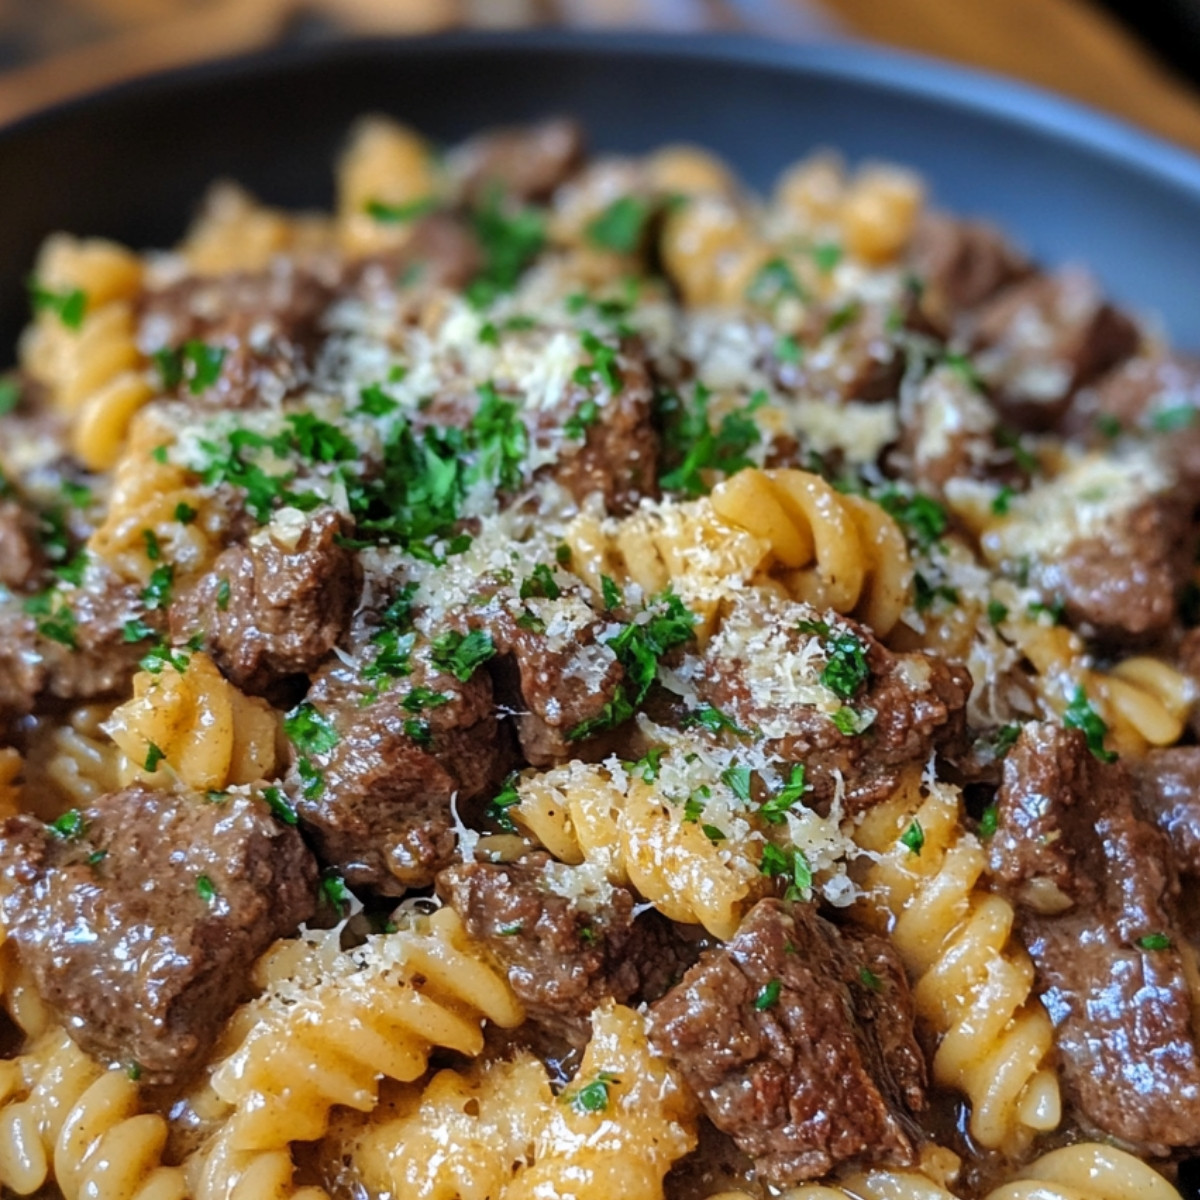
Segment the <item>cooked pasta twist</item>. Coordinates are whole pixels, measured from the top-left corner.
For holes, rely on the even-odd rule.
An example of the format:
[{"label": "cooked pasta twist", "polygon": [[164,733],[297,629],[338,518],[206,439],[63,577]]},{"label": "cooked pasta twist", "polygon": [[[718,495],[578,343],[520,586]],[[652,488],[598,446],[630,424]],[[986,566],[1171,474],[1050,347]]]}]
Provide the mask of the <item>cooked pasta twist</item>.
[{"label": "cooked pasta twist", "polygon": [[[136,343],[133,303],[142,284],[142,264],[137,256],[117,244],[97,239],[81,240],[57,233],[44,244],[35,271],[38,287],[58,301],[42,308],[21,345],[22,362],[31,375],[46,386],[56,407],[73,418],[72,446],[78,458],[92,470],[108,469],[116,462],[132,415],[150,399],[154,392],[144,370],[146,363]],[[82,312],[69,315],[63,305],[74,295],[83,305]]]},{"label": "cooked pasta twist", "polygon": [[504,979],[469,941],[456,914],[447,908],[429,917],[426,928],[373,937],[359,949],[343,953],[338,948],[339,930],[276,945],[257,969],[267,993],[235,1014],[228,1034],[236,1048],[212,1072],[211,1089],[233,1112],[224,1139],[199,1162],[198,1200],[234,1195],[230,1167],[244,1151],[256,1162],[263,1152],[283,1151],[292,1140],[312,1140],[325,1134],[331,1109],[337,1104],[368,1112],[377,1102],[380,1077],[407,1082],[420,1078],[435,1046],[473,1057],[482,1050],[484,1019],[509,1029],[519,1024],[524,1014]]},{"label": "cooked pasta twist", "polygon": [[119,785],[119,753],[102,727],[113,709],[110,703],[80,705],[59,718],[35,718],[32,723],[25,766],[26,785],[23,798],[23,807],[43,820],[51,820],[69,808],[86,806],[102,795],[116,790]]},{"label": "cooked pasta twist", "polygon": [[1100,1143],[1081,1143],[1046,1153],[1019,1171],[1017,1177],[989,1193],[987,1200],[1133,1200],[1179,1200],[1179,1193],[1157,1172],[1144,1162],[1123,1150]]},{"label": "cooked pasta twist", "polygon": [[414,209],[445,190],[434,158],[426,142],[411,129],[383,116],[365,117],[354,125],[345,151],[337,166],[337,219],[339,236],[344,249],[351,254],[368,254],[404,243],[412,230]]},{"label": "cooked pasta twist", "polygon": [[[612,883],[629,884],[671,920],[702,925],[720,939],[732,938],[743,914],[765,891],[766,881],[759,868],[765,839],[737,814],[738,807],[714,776],[709,784],[704,823],[685,819],[681,801],[672,804],[660,787],[637,777],[618,777],[604,767],[575,763],[543,773],[527,775],[518,784],[520,801],[511,814],[561,860],[571,864],[590,862],[601,868]],[[715,824],[724,836],[715,840],[707,831]]]},{"label": "cooked pasta twist", "polygon": [[872,500],[839,493],[817,475],[791,469],[767,470],[747,468],[717,484],[708,498],[688,503],[645,504],[627,519],[602,521],[585,513],[570,524],[564,537],[571,551],[572,570],[599,593],[604,575],[638,585],[647,596],[673,586],[700,617],[700,636],[711,634],[721,597],[732,587],[750,583],[784,592],[792,598],[861,619],[882,637],[894,628],[909,603],[913,572],[904,536],[891,516]]},{"label": "cooked pasta twist", "polygon": [[65,1200],[183,1200],[186,1194],[182,1171],[160,1165],[167,1134],[166,1120],[157,1114],[140,1112],[139,1089],[123,1069],[106,1069],[86,1055],[61,1029],[52,1029],[15,1061],[3,1082],[5,1097],[0,1113],[0,1184],[24,1196],[53,1179]]},{"label": "cooked pasta twist", "polygon": [[[932,1065],[935,1082],[962,1091],[972,1103],[971,1133],[986,1148],[1018,1148],[1035,1133],[1057,1127],[1061,1113],[1057,1076],[1045,1063],[1053,1044],[1053,1028],[1041,1002],[1031,996],[1033,965],[1011,936],[1014,914],[1009,902],[979,886],[986,858],[976,838],[962,831],[960,794],[950,785],[910,780],[893,800],[867,814],[856,837],[862,847],[879,856],[865,879],[867,915],[889,930],[890,938],[913,978],[916,1010],[941,1037]],[[908,830],[919,831],[916,837],[900,838]]]},{"label": "cooked pasta twist", "polygon": [[251,783],[270,777],[276,767],[277,716],[265,701],[245,695],[224,678],[207,654],[178,652],[173,663],[163,664],[156,672],[142,671],[133,678],[133,697],[115,709],[104,727],[125,756],[121,764],[122,782],[163,783],[174,776],[193,790],[201,791]]},{"label": "cooked pasta twist", "polygon": [[442,1071],[422,1089],[410,1089],[394,1098],[387,1121],[352,1122],[334,1142],[370,1190],[417,1200],[530,1200],[545,1196],[569,1196],[576,1200],[663,1200],[663,1179],[670,1167],[696,1145],[696,1106],[666,1062],[653,1053],[646,1039],[643,1016],[631,1009],[609,1003],[592,1014],[593,1033],[573,1083],[555,1099],[545,1066],[528,1056],[492,1062],[479,1071]]},{"label": "cooked pasta twist", "polygon": [[1182,735],[1197,695],[1195,683],[1169,664],[1148,655],[1132,656],[1105,670],[1093,666],[1080,636],[1063,626],[1047,626],[1034,621],[1006,622],[1001,628],[1036,669],[1038,690],[1050,713],[1059,717],[1074,702],[1079,687],[1108,726],[1112,747],[1121,754],[1141,755],[1149,747],[1173,745]]},{"label": "cooked pasta twist", "polygon": [[184,468],[162,460],[158,449],[172,440],[159,422],[141,417],[131,427],[129,443],[115,469],[113,486],[104,520],[89,540],[88,550],[125,579],[145,584],[155,569],[169,563],[177,578],[201,572],[218,553],[225,517],[202,490],[192,485]]}]

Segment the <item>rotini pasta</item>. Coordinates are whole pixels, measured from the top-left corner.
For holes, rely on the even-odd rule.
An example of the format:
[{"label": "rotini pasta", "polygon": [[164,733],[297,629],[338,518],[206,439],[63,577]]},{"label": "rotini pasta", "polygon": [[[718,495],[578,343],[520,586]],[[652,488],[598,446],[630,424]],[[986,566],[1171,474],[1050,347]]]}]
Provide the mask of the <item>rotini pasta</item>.
[{"label": "rotini pasta", "polygon": [[[1056,1128],[1062,1116],[1057,1078],[1047,1060],[1054,1042],[1050,1020],[1040,1002],[1031,996],[1033,965],[1012,938],[1013,910],[1009,902],[978,885],[985,866],[985,854],[976,839],[960,830],[960,797],[952,786],[925,781],[919,788],[912,782],[894,801],[871,812],[858,830],[860,845],[880,857],[866,876],[867,908],[879,922],[890,925],[890,936],[914,980],[915,1006],[941,1037],[932,1065],[935,1080],[962,1091],[971,1099],[971,1133],[983,1146],[1016,1148],[1039,1132]],[[920,830],[920,845],[914,850],[914,839],[901,836],[909,829]]]},{"label": "rotini pasta", "polygon": [[133,697],[115,709],[104,727],[124,755],[120,771],[122,782],[152,783],[173,776],[195,791],[218,790],[270,778],[276,767],[279,730],[276,714],[264,700],[244,695],[220,674],[210,657],[202,652],[177,651],[154,671],[141,671],[133,678]]},{"label": "rotini pasta", "polygon": [[87,807],[95,799],[120,787],[119,752],[102,728],[113,710],[109,703],[94,703],[75,707],[56,722],[38,721],[31,731],[25,765],[26,782],[21,807],[51,821],[66,809]]}]

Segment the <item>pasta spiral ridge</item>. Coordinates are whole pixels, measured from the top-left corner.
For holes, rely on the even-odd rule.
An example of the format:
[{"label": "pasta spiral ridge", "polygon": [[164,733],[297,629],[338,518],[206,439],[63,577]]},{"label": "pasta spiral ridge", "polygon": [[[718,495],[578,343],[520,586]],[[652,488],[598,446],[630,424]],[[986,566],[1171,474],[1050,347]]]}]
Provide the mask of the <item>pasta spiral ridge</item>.
[{"label": "pasta spiral ridge", "polygon": [[867,915],[884,926],[914,981],[913,997],[916,1010],[941,1036],[931,1067],[935,1082],[964,1092],[973,1106],[970,1126],[973,1137],[984,1147],[1018,1149],[1037,1133],[1055,1128],[1062,1116],[1057,1076],[1046,1064],[1054,1040],[1051,1022],[1041,1003],[1031,995],[1034,971],[1027,954],[1012,939],[1014,912],[1008,901],[979,886],[986,855],[976,838],[962,831],[958,789],[926,780],[923,797],[914,779],[892,800],[869,813],[856,836],[861,846],[878,857],[864,881]]},{"label": "pasta spiral ridge", "polygon": [[701,632],[711,632],[716,603],[727,588],[747,584],[769,587],[800,601],[864,620],[879,636],[886,636],[899,621],[910,599],[913,572],[905,540],[895,520],[874,501],[838,492],[817,475],[797,470],[745,468],[715,485],[710,496],[694,502],[647,505],[621,521],[601,522],[585,513],[566,532],[573,570],[598,592],[604,574],[625,583],[636,582],[647,596],[673,586],[701,616]]},{"label": "pasta spiral ridge", "polygon": [[98,239],[80,240],[58,233],[45,241],[35,269],[39,287],[61,298],[81,293],[84,307],[76,320],[43,308],[22,343],[22,363],[34,378],[46,385],[56,407],[72,419],[72,448],[81,462],[91,470],[106,470],[116,463],[133,415],[155,394],[146,374],[146,361],[136,342],[134,304],[142,283],[142,262],[134,253],[114,243]]},{"label": "pasta spiral ridge", "polygon": [[[374,936],[359,950],[340,952],[337,931],[278,944],[260,963],[258,973],[267,990],[263,997],[245,1006],[232,1020],[229,1033],[241,1042],[214,1070],[210,1086],[232,1112],[229,1150],[261,1152],[284,1149],[292,1140],[313,1140],[325,1134],[331,1109],[337,1104],[368,1112],[377,1104],[380,1077],[408,1083],[424,1074],[431,1051],[438,1046],[472,1057],[482,1052],[484,1020],[512,1029],[524,1016],[505,979],[471,943],[453,909],[434,913],[423,927]],[[201,1187],[201,1200],[233,1192]]]},{"label": "pasta spiral ridge", "polygon": [[53,1029],[37,1040],[27,1053],[10,1062],[13,1068],[3,1080],[4,1103],[0,1111],[0,1184],[24,1196],[52,1179],[66,1200],[184,1200],[186,1192],[182,1171],[160,1163],[168,1132],[164,1117],[140,1111],[139,1088],[123,1069],[105,1069],[77,1046],[62,1029]]}]

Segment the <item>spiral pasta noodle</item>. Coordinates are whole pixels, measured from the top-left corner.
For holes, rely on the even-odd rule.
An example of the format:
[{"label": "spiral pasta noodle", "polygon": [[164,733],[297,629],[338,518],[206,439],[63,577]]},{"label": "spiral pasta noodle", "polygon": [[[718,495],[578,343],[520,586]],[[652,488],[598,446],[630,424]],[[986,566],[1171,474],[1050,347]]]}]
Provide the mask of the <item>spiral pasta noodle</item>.
[{"label": "spiral pasta noodle", "polygon": [[125,579],[145,584],[155,569],[167,563],[179,578],[203,570],[218,553],[224,519],[203,491],[192,484],[184,467],[162,459],[159,449],[172,439],[154,419],[138,419],[131,428],[129,444],[114,471],[112,490],[104,520],[89,539],[88,551]]},{"label": "spiral pasta noodle", "polygon": [[1084,1142],[1052,1151],[1040,1157],[1020,1170],[1015,1178],[989,1193],[987,1200],[1131,1200],[1179,1200],[1179,1193],[1156,1171],[1144,1162],[1119,1148],[1100,1143]]},{"label": "spiral pasta noodle", "polygon": [[193,790],[201,791],[251,783],[271,776],[277,763],[276,744],[279,722],[267,702],[244,694],[225,679],[207,654],[178,652],[155,671],[143,670],[133,677],[133,697],[115,709],[104,727],[125,756],[121,766],[122,782],[156,783],[175,777]]},{"label": "spiral pasta noodle", "polygon": [[[1031,996],[1034,966],[1012,938],[1013,909],[1006,900],[977,886],[985,867],[985,853],[975,837],[961,830],[961,799],[953,787],[926,781],[924,797],[912,781],[891,801],[868,814],[857,835],[863,848],[880,856],[865,878],[867,912],[889,927],[890,937],[914,981],[913,995],[916,1010],[941,1037],[931,1068],[935,1082],[964,1092],[972,1104],[971,1133],[985,1148],[1018,1147],[1038,1132],[1056,1128],[1062,1113],[1057,1078],[1045,1062],[1053,1044],[1053,1028],[1041,1003]],[[916,852],[900,836],[907,830],[919,830]]]},{"label": "spiral pasta noodle", "polygon": [[160,1165],[167,1136],[167,1121],[158,1114],[140,1112],[139,1088],[123,1069],[106,1069],[87,1055],[60,1029],[52,1029],[13,1063],[17,1077],[4,1080],[7,1095],[0,1111],[0,1184],[24,1196],[52,1179],[66,1200],[184,1200],[186,1193],[182,1171]]},{"label": "spiral pasta noodle", "polygon": [[119,788],[119,753],[102,727],[112,712],[112,704],[94,703],[75,707],[57,721],[37,720],[31,732],[25,766],[27,786],[24,790],[24,808],[47,820],[57,817],[64,809],[85,807],[101,796]]},{"label": "spiral pasta noodle", "polygon": [[421,1089],[415,1088],[393,1099],[390,1118],[352,1125],[335,1143],[373,1190],[414,1200],[530,1200],[544,1196],[570,1196],[575,1200],[662,1200],[664,1175],[697,1142],[695,1105],[666,1062],[650,1050],[641,1014],[610,1002],[592,1015],[593,1034],[572,1084],[555,1098],[545,1066],[524,1055],[467,1072],[441,1071]]},{"label": "spiral pasta noodle", "polygon": [[474,949],[453,910],[441,910],[428,919],[427,928],[373,937],[360,949],[344,953],[338,949],[338,931],[278,945],[258,968],[268,991],[233,1017],[229,1035],[241,1042],[212,1072],[211,1089],[230,1111],[229,1126],[217,1141],[222,1153],[205,1156],[197,1197],[232,1196],[241,1154],[248,1170],[265,1153],[284,1151],[292,1140],[313,1140],[325,1134],[331,1109],[337,1104],[368,1112],[377,1102],[380,1077],[408,1083],[424,1074],[432,1048],[443,1047],[471,1057],[482,1051],[484,1019],[506,1028],[517,1026],[524,1016],[505,979]]},{"label": "spiral pasta noodle", "polygon": [[80,240],[58,233],[47,240],[39,256],[36,269],[37,284],[45,293],[62,298],[74,295],[83,306],[80,314],[60,315],[42,308],[22,344],[22,362],[31,375],[47,387],[55,406],[73,419],[72,448],[79,459],[92,470],[104,470],[116,463],[131,418],[154,394],[144,369],[146,364],[136,342],[133,303],[142,285],[142,265],[138,256],[114,243],[98,239]]}]

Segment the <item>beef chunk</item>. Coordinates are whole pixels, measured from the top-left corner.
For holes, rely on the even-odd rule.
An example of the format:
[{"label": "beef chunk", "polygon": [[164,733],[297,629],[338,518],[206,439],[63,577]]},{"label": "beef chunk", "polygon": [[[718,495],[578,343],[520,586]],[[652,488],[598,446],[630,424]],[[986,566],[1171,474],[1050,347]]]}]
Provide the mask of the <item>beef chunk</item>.
[{"label": "beef chunk", "polygon": [[441,673],[429,664],[427,648],[414,656],[412,674],[374,692],[364,681],[362,663],[334,661],[316,677],[308,698],[332,733],[332,746],[298,758],[293,779],[297,809],[323,863],[337,866],[350,886],[363,885],[394,896],[432,882],[438,871],[452,863],[456,847],[454,804],[465,820],[473,814],[474,802],[497,791],[512,761],[511,748],[496,717],[490,677],[478,669],[467,683]]},{"label": "beef chunk", "polygon": [[[601,495],[607,512],[619,515],[633,510],[643,497],[658,497],[656,470],[659,444],[652,418],[654,389],[644,348],[638,341],[625,341],[617,361],[621,382],[615,394],[600,394],[595,383],[587,388],[577,384],[568,389],[561,404],[542,416],[532,432],[535,444],[552,443],[559,454],[558,461],[545,470],[580,503],[593,494]],[[563,443],[563,428],[589,401],[599,403],[595,418],[588,424],[582,444]]]},{"label": "beef chunk", "polygon": [[471,625],[488,630],[500,657],[492,668],[499,704],[513,713],[524,758],[534,766],[552,765],[580,755],[582,744],[571,739],[571,732],[585,722],[599,717],[626,675],[612,650],[597,638],[608,622],[600,620],[577,594],[567,594],[545,603],[541,597],[529,597],[525,602],[504,604],[502,598],[470,615]]},{"label": "beef chunk", "polygon": [[38,518],[30,510],[13,499],[3,499],[3,485],[0,481],[0,586],[17,591],[25,590],[36,582],[45,564],[45,557],[40,546]]},{"label": "beef chunk", "polygon": [[763,900],[750,912],[732,942],[704,954],[678,985],[650,1009],[651,1044],[680,1070],[716,1127],[732,1136],[739,1148],[754,1158],[760,1178],[781,1187],[819,1176],[850,1159],[910,1165],[915,1158],[908,1114],[924,1108],[925,1066],[913,1032],[913,1011],[902,967],[884,938],[840,929],[818,916],[811,906],[788,907],[776,900]]},{"label": "beef chunk", "polygon": [[251,963],[278,937],[290,933],[315,910],[316,865],[295,831],[276,822],[263,802],[232,794],[215,804],[200,796],[132,788],[101,798],[61,834],[26,815],[9,818],[0,828],[0,867],[6,884],[0,909],[7,930],[42,994],[83,1049],[106,1060],[138,1064],[148,1083],[175,1083],[204,1062],[218,1031],[240,999]]},{"label": "beef chunk", "polygon": [[197,633],[205,633],[210,653],[226,675],[242,690],[260,695],[282,676],[311,673],[321,663],[348,625],[359,595],[359,574],[356,556],[337,542],[343,526],[337,513],[327,510],[315,515],[292,540],[285,542],[265,531],[247,542],[224,550],[204,577],[177,597],[170,610],[171,633],[180,643]]},{"label": "beef chunk", "polygon": [[1002,232],[985,222],[961,220],[939,213],[929,213],[920,221],[909,250],[909,266],[925,286],[924,305],[950,323],[954,317],[985,302],[1006,286],[1027,276],[1032,270],[1030,263],[1006,238]]},{"label": "beef chunk", "polygon": [[470,204],[485,202],[492,188],[496,188],[521,201],[542,202],[581,165],[586,150],[583,129],[576,121],[565,118],[553,118],[529,126],[499,129],[483,133],[458,147],[450,157],[451,171],[458,179],[463,199]]},{"label": "beef chunk", "polygon": [[1154,1154],[1197,1143],[1200,1126],[1200,1053],[1176,917],[1178,886],[1164,835],[1138,816],[1134,803],[1135,785],[1122,764],[1102,764],[1089,753],[1083,734],[1052,725],[1027,725],[1007,758],[998,799],[998,827],[989,844],[989,863],[998,882],[1017,902],[1021,934],[1036,965],[1037,988],[1055,1025],[1064,1090],[1086,1123]]},{"label": "beef chunk", "polygon": [[1164,434],[1157,447],[1193,492],[1200,486],[1200,420],[1188,410],[1200,410],[1200,361],[1171,354],[1157,356],[1144,353],[1127,361],[1076,396],[1062,426],[1065,433],[1095,445],[1108,445],[1115,432],[1132,430]]},{"label": "beef chunk", "polygon": [[780,387],[809,399],[825,399],[832,402],[855,401],[871,402],[895,398],[904,371],[905,359],[896,333],[892,328],[893,315],[890,309],[879,304],[863,305],[855,303],[833,311],[815,310],[797,340],[804,346],[814,348],[799,356],[780,357],[775,349],[766,364]]},{"label": "beef chunk", "polygon": [[23,611],[19,603],[3,602],[0,606],[0,728],[15,719],[31,712],[45,683],[45,667],[38,649],[38,638],[35,620]]},{"label": "beef chunk", "polygon": [[[806,763],[814,802],[827,804],[835,792],[835,770],[844,777],[846,810],[854,814],[893,794],[905,764],[925,763],[934,748],[950,754],[965,748],[965,709],[970,690],[970,676],[963,667],[924,653],[893,654],[857,623],[787,601],[747,598],[736,601],[716,636],[711,639],[692,684],[700,697],[746,729],[762,729],[769,751],[786,761]],[[866,665],[867,672],[851,691],[844,686],[847,672],[826,672],[830,649],[839,645]],[[829,623],[830,635],[801,630]],[[842,691],[834,691],[821,680],[836,677]],[[835,722],[850,720],[844,733]]]},{"label": "beef chunk", "polygon": [[651,911],[634,923],[632,893],[594,877],[587,868],[568,867],[539,852],[507,865],[458,863],[438,875],[438,893],[459,912],[472,936],[482,940],[507,970],[509,981],[531,1019],[577,1047],[587,1044],[592,1010],[608,998],[623,1004],[651,989],[653,999],[662,994],[661,980],[670,973],[674,983],[696,958],[685,941],[670,935],[669,924]]},{"label": "beef chunk", "polygon": [[1200,878],[1200,747],[1190,746],[1153,750],[1143,759],[1133,763],[1133,769],[1139,784],[1139,797],[1143,811],[1167,837],[1178,869],[1194,878]]},{"label": "beef chunk", "polygon": [[440,288],[460,290],[480,271],[482,260],[477,239],[462,218],[450,213],[434,212],[414,222],[408,237],[400,245],[348,263],[341,287],[343,291],[359,291],[376,300],[395,293],[396,288],[424,290]]},{"label": "beef chunk", "polygon": [[972,346],[977,352],[974,363],[987,384],[994,390],[1001,412],[1022,429],[1046,430],[1057,426],[1075,392],[1136,351],[1140,337],[1135,324],[1105,300],[1094,280],[1084,272],[1066,269],[1055,274],[1036,277],[1005,289],[978,312],[972,324]]},{"label": "beef chunk", "polygon": [[224,352],[217,380],[205,388],[186,377],[179,382],[179,395],[198,399],[203,403],[225,408],[244,408],[261,403],[275,404],[302,386],[309,377],[319,338],[319,322],[332,294],[328,286],[313,274],[282,258],[261,273],[190,277],[163,289],[143,295],[137,339],[147,352],[180,348],[192,340]]},{"label": "beef chunk", "polygon": [[1062,597],[1071,624],[1086,626],[1094,636],[1116,642],[1134,641],[1163,632],[1174,620],[1177,594],[1191,571],[1190,505],[1178,492],[1152,495],[1115,518],[1103,534],[1082,538],[1071,544],[1058,560],[1037,573],[1049,591]]}]

